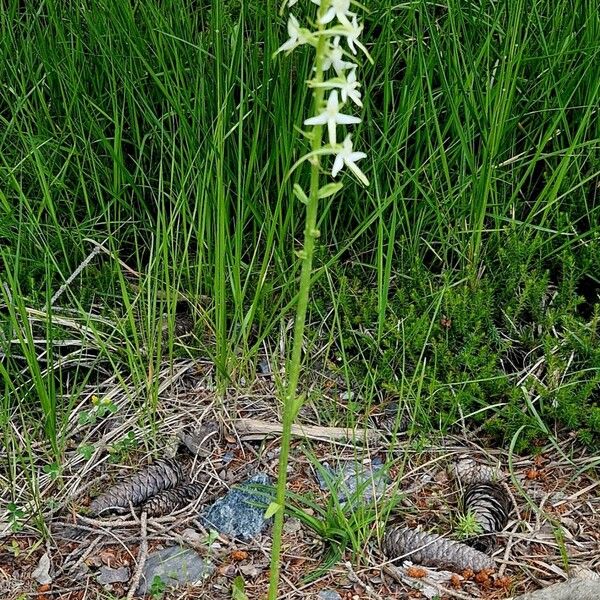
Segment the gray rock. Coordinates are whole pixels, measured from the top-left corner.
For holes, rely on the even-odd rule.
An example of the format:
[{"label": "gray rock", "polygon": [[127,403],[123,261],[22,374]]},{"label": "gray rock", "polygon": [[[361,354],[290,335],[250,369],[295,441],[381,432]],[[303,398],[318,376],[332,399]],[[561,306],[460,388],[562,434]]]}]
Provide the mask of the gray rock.
[{"label": "gray rock", "polygon": [[126,565],[119,568],[111,568],[103,565],[99,570],[99,573],[97,577],[97,582],[103,585],[107,585],[115,583],[123,583],[129,581],[130,575],[130,570]]},{"label": "gray rock", "polygon": [[259,473],[243,484],[230,490],[224,497],[219,499],[208,508],[200,513],[200,520],[207,526],[218,531],[223,534],[243,540],[248,540],[258,536],[268,523],[264,518],[264,513],[270,501],[270,497],[249,487],[253,484],[268,485],[272,482],[266,474]]},{"label": "gray rock", "polygon": [[346,502],[350,497],[356,502],[359,492],[363,502],[371,502],[375,497],[379,497],[385,490],[387,483],[387,478],[381,460],[375,459],[369,464],[346,463],[333,469],[328,463],[322,464],[323,469],[317,471],[317,479],[321,490],[336,491],[339,503]]},{"label": "gray rock", "polygon": [[211,575],[215,568],[211,562],[203,558],[193,550],[178,546],[173,546],[155,552],[149,555],[144,567],[140,583],[136,592],[136,596],[143,596],[149,593],[157,576],[166,587],[177,587],[185,585],[198,585]]},{"label": "gray rock", "polygon": [[319,600],[342,600],[340,594],[334,590],[327,589],[319,592],[318,596]]}]

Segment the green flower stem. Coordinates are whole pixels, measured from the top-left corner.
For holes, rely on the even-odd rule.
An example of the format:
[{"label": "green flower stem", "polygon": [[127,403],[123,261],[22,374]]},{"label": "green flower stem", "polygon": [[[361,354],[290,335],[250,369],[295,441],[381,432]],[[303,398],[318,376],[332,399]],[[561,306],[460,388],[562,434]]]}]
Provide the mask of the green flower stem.
[{"label": "green flower stem", "polygon": [[[273,535],[268,600],[277,600],[280,568],[281,542],[283,527],[288,462],[291,439],[291,428],[301,404],[296,395],[300,371],[302,347],[312,272],[312,264],[315,241],[318,236],[317,225],[320,164],[320,157],[317,153],[311,160],[311,175],[310,192],[307,203],[303,250],[301,254],[302,264],[294,330],[292,354],[288,367],[288,383],[283,405],[283,426],[275,503],[280,506],[274,516]],[[319,36],[316,52],[315,65],[316,69],[315,80],[318,84],[323,81],[323,64],[327,47],[327,40],[325,36]],[[311,151],[315,152],[321,148],[323,130],[323,126],[315,126],[312,131]],[[325,90],[316,86],[313,98],[314,115],[318,114],[322,108]]]}]

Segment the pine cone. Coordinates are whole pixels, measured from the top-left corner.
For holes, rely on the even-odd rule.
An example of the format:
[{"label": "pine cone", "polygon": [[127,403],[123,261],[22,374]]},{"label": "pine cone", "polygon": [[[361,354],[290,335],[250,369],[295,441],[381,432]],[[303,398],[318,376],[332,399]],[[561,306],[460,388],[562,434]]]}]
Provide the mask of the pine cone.
[{"label": "pine cone", "polygon": [[143,469],[99,496],[91,503],[90,509],[93,514],[98,515],[104,512],[126,512],[130,503],[134,506],[139,505],[149,498],[164,490],[172,488],[183,482],[185,478],[182,466],[175,459],[162,459]]},{"label": "pine cone", "polygon": [[499,468],[486,465],[481,465],[471,458],[465,458],[449,466],[449,475],[455,480],[457,484],[465,486],[471,484],[497,481],[501,478],[502,474]]},{"label": "pine cone", "polygon": [[191,484],[180,485],[171,489],[165,490],[152,497],[143,505],[143,509],[147,512],[148,516],[152,516],[157,517],[166,515],[185,506],[190,502],[201,496],[204,489],[204,485],[197,483],[189,483]]},{"label": "pine cone", "polygon": [[456,571],[461,571],[468,569],[475,571],[494,568],[494,561],[488,556],[462,543],[447,539],[435,534],[431,534],[401,527],[396,527],[387,532],[384,537],[383,544],[384,551],[389,558],[404,557],[408,560],[423,565],[450,569]]},{"label": "pine cone", "polygon": [[508,522],[511,506],[510,499],[503,487],[494,483],[471,483],[466,489],[462,501],[462,511],[473,515],[480,527],[483,537],[474,537],[464,542],[481,551],[488,551],[493,545],[495,537],[490,535],[503,529]]}]

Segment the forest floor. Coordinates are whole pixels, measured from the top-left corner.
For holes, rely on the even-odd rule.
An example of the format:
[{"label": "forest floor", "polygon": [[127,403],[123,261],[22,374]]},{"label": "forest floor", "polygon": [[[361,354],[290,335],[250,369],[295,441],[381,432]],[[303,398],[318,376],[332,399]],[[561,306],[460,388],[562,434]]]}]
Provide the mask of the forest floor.
[{"label": "forest floor", "polygon": [[[340,439],[337,428],[321,427],[319,414],[308,401],[299,419],[308,428],[294,441],[288,487],[293,496],[284,534],[281,598],[375,598],[463,598],[504,599],[563,580],[579,569],[600,569],[600,496],[596,460],[570,435],[558,442],[550,441],[536,456],[520,457],[504,449],[487,448],[477,432],[467,430],[435,439],[408,432],[389,437],[377,428],[376,405],[356,439]],[[278,422],[277,386],[271,373],[228,388],[223,398],[217,401],[211,364],[182,359],[161,374],[157,423],[147,423],[121,383],[109,379],[102,388],[92,385],[75,414],[61,475],[38,467],[36,482],[16,476],[21,498],[30,497],[33,484],[42,500],[43,523],[23,510],[1,523],[0,589],[7,600],[64,598],[70,600],[126,597],[134,579],[108,585],[97,583],[99,569],[127,566],[133,576],[143,540],[148,552],[179,543],[194,549],[216,567],[210,577],[198,586],[169,590],[157,588],[151,598],[263,598],[269,583],[270,526],[257,538],[246,543],[207,531],[197,517],[201,509],[260,471],[275,481],[280,441],[269,429]],[[394,567],[379,547],[384,530],[394,522],[456,537],[459,520],[459,493],[447,469],[463,456],[501,468],[513,506],[507,527],[499,534],[493,552],[495,571],[448,573],[435,568]],[[88,502],[108,485],[148,462],[149,455],[159,458],[173,453],[181,430],[216,424],[196,456],[191,478],[204,485],[205,493],[181,511],[162,517],[148,519],[145,533],[136,514],[95,518],[85,516]],[[337,502],[332,491],[319,488],[316,464],[340,465],[349,462],[384,465],[382,479],[371,483],[377,502]],[[326,389],[331,400],[343,405],[348,394],[329,373],[320,373],[311,385]],[[317,573],[326,553],[343,538],[349,542],[339,561],[327,572]],[[305,515],[321,520],[320,534],[307,526]],[[331,531],[330,541],[322,538],[323,531]],[[155,447],[143,446],[149,438],[155,441]],[[39,532],[47,527],[47,539]],[[112,409],[98,412],[101,405]],[[92,448],[91,456],[81,449]]]}]

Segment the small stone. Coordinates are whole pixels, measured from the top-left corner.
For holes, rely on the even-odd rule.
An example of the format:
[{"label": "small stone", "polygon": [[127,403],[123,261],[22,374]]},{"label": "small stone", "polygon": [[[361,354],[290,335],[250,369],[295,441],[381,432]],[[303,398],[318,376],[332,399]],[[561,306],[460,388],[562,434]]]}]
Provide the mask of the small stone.
[{"label": "small stone", "polygon": [[117,568],[113,568],[105,566],[102,566],[97,577],[97,582],[103,585],[108,585],[116,583],[123,583],[129,581],[130,575],[130,571],[128,567],[124,566]]},{"label": "small stone", "polygon": [[219,499],[208,508],[200,513],[199,518],[207,527],[215,529],[221,533],[242,540],[248,540],[257,537],[269,522],[264,519],[264,513],[270,501],[270,497],[249,488],[252,484],[263,485],[270,485],[270,478],[265,474],[259,473],[243,484],[230,490],[224,497]]},{"label": "small stone", "polygon": [[172,546],[153,553],[149,555],[144,567],[139,587],[136,591],[136,596],[146,596],[150,591],[157,576],[166,587],[177,587],[185,585],[199,585],[214,572],[215,566],[209,561],[203,558],[196,551],[180,546]]},{"label": "small stone", "polygon": [[328,589],[319,592],[318,597],[319,600],[342,600],[340,594],[334,590]]},{"label": "small stone", "polygon": [[317,478],[319,485],[322,490],[336,491],[340,503],[344,502],[350,498],[356,502],[358,490],[361,490],[360,496],[364,502],[369,502],[380,496],[385,491],[387,480],[381,459],[374,459],[369,464],[349,463],[333,468],[326,463],[321,466],[328,475],[324,475],[322,470],[317,470]]}]

